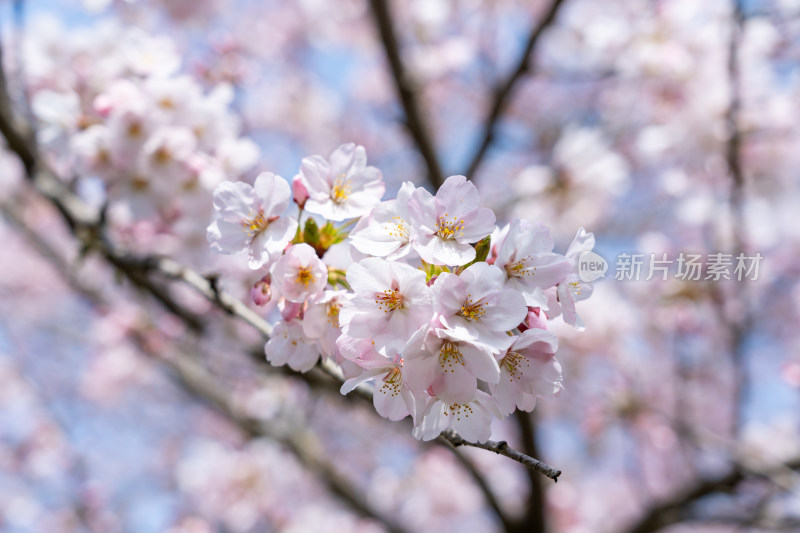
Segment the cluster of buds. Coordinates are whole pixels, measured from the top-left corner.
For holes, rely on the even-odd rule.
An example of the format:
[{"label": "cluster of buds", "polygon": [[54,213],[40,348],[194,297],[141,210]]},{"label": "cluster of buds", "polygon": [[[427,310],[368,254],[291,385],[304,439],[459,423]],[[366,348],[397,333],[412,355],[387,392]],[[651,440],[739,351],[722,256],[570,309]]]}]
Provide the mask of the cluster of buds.
[{"label": "cluster of buds", "polygon": [[246,253],[251,270],[266,270],[252,290],[254,303],[276,302],[281,317],[264,349],[269,362],[305,372],[315,366],[321,357],[335,360],[346,377],[341,393],[348,393],[363,382],[374,381],[374,406],[380,415],[395,421],[412,416],[415,437],[429,441],[450,427],[471,441],[485,441],[491,436],[491,419],[505,417],[517,409],[531,411],[539,397],[556,396],[562,389],[561,367],[554,356],[559,339],[547,329],[548,316],[562,315],[565,322],[582,327],[574,303],[590,296],[592,287],[577,276],[577,256],[594,247],[594,236],[581,228],[565,255],[553,253],[554,242],[545,226],[518,219],[499,229],[492,209],[481,207],[478,191],[464,176],[450,176],[435,194],[406,181],[395,199],[381,202],[385,187],[379,169],[367,165],[364,147],[349,144],[341,146],[327,159],[318,155],[305,158],[292,183],[271,173],[261,173],[252,186],[243,182],[222,182],[214,192],[215,219],[207,229],[211,250],[221,253]]}]

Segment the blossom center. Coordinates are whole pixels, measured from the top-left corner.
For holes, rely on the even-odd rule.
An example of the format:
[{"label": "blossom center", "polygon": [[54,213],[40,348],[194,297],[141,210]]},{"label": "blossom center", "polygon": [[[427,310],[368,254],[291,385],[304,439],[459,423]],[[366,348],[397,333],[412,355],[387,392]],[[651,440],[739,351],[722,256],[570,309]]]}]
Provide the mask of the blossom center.
[{"label": "blossom center", "polygon": [[295,282],[299,284],[303,284],[307,288],[311,282],[314,281],[314,277],[309,266],[305,266],[301,267],[297,270],[297,274]]},{"label": "blossom center", "polygon": [[518,277],[531,276],[535,275],[536,267],[532,266],[533,261],[530,256],[526,256],[518,261],[505,267],[506,271],[509,276]]},{"label": "blossom center", "polygon": [[440,349],[439,360],[440,366],[443,372],[448,373],[446,372],[454,373],[458,365],[464,366],[463,357],[456,344],[446,339],[442,344]]},{"label": "blossom center", "polygon": [[380,308],[387,312],[405,308],[404,303],[404,297],[400,291],[396,289],[388,289],[376,294],[376,302]]},{"label": "blossom center", "polygon": [[332,188],[330,196],[333,202],[337,204],[340,204],[346,201],[352,192],[351,180],[346,178],[346,174],[341,174],[335,178]]},{"label": "blossom center", "polygon": [[399,216],[395,216],[385,225],[389,235],[390,236],[398,240],[407,241],[409,240],[409,232],[407,227],[403,218]]},{"label": "blossom center", "polygon": [[169,163],[172,158],[170,151],[164,146],[160,146],[154,153],[154,159],[157,164],[162,165]]},{"label": "blossom center", "polygon": [[465,221],[456,216],[450,218],[447,212],[446,214],[440,216],[436,224],[437,228],[437,235],[444,240],[451,240],[463,235],[463,232]]},{"label": "blossom center", "polygon": [[486,303],[481,300],[473,302],[470,295],[468,293],[467,299],[462,306],[458,314],[464,318],[471,321],[481,319],[486,311]]},{"label": "blossom center", "polygon": [[245,231],[250,237],[254,237],[266,229],[270,222],[265,218],[263,210],[261,208],[254,217],[242,220],[242,224],[245,229]]},{"label": "blossom center", "polygon": [[513,382],[516,379],[520,379],[524,371],[523,365],[525,368],[529,367],[529,362],[527,358],[516,352],[509,351],[500,362],[500,366],[506,369],[509,376],[509,381]]},{"label": "blossom center", "polygon": [[395,398],[398,394],[403,382],[400,368],[395,366],[383,377],[382,382],[381,389],[385,394],[389,394]]},{"label": "blossom center", "polygon": [[447,405],[444,411],[444,416],[455,416],[457,420],[461,420],[462,414],[465,418],[469,418],[469,416],[475,412],[469,404],[464,404],[456,403],[454,404]]},{"label": "blossom center", "polygon": [[333,301],[328,304],[327,309],[327,320],[333,327],[338,328],[340,327],[339,320],[339,315],[341,306],[337,302]]}]

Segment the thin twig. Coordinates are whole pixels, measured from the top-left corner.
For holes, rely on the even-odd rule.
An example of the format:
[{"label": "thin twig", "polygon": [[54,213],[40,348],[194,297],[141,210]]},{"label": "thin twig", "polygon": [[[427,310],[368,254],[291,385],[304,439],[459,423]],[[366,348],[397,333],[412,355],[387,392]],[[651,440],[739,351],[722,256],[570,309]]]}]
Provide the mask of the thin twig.
[{"label": "thin twig", "polygon": [[533,25],[528,37],[523,51],[517,61],[515,67],[504,81],[498,84],[494,92],[494,97],[488,114],[485,120],[480,143],[467,168],[465,175],[469,178],[473,178],[480,167],[494,139],[498,122],[509,103],[517,82],[527,73],[532,72],[531,57],[540,38],[547,28],[553,24],[564,0],[553,0],[546,12],[542,15],[537,24]]},{"label": "thin twig", "polygon": [[512,448],[504,441],[488,441],[481,443],[474,443],[466,441],[453,430],[446,430],[440,435],[439,439],[443,439],[454,446],[459,446],[464,445],[484,449],[509,458],[514,460],[524,465],[528,468],[542,474],[556,482],[561,474],[561,471],[541,461],[516,450]]}]

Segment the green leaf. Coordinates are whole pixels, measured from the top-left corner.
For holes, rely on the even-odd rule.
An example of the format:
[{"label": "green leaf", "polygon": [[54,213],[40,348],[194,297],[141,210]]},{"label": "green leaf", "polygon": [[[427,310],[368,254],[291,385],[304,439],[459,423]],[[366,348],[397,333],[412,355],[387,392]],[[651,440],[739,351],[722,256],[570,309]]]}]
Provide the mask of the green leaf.
[{"label": "green leaf", "polygon": [[318,226],[315,220],[310,218],[306,221],[303,233],[303,242],[304,242],[316,248],[318,243],[320,242],[320,231]]},{"label": "green leaf", "polygon": [[474,260],[460,267],[459,266],[455,273],[459,274],[467,268],[477,262],[482,262],[486,260],[489,254],[491,247],[491,236],[487,236],[473,245],[476,252],[476,256]]}]

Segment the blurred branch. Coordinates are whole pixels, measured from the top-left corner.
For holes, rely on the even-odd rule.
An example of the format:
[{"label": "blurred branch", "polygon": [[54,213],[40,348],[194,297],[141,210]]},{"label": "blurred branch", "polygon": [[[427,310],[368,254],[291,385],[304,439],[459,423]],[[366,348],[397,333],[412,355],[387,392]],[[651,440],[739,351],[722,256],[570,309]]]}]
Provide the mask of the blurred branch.
[{"label": "blurred branch", "polygon": [[[545,533],[547,529],[545,513],[545,501],[544,488],[539,477],[528,471],[528,482],[530,490],[527,501],[526,513],[517,524],[514,531],[518,533]],[[534,456],[539,454],[538,446],[536,440],[536,429],[534,421],[535,414],[517,410],[514,415],[519,430],[522,449],[525,453]],[[560,471],[553,480],[556,481]]]},{"label": "blurred branch", "polygon": [[[84,249],[97,252],[137,287],[152,295],[167,310],[181,319],[193,330],[199,334],[205,331],[205,322],[174,299],[167,288],[152,278],[157,276],[182,282],[199,292],[218,308],[258,329],[266,339],[271,333],[273,327],[240,301],[221,290],[216,276],[205,277],[168,258],[154,256],[138,257],[117,248],[106,235],[102,216],[97,216],[85,202],[66,187],[45,164],[35,148],[35,141],[26,139],[14,121],[11,104],[6,88],[4,72],[2,68],[2,51],[0,47],[0,131],[6,137],[10,149],[23,161],[27,178],[38,192],[52,203],[60,212],[76,237],[82,242]],[[455,446],[466,445],[490,450],[515,460],[555,480],[561,472],[530,456],[509,448],[505,442],[480,444],[467,442],[453,431],[445,439]],[[324,360],[320,366],[324,371],[342,381],[341,373],[330,361]]]},{"label": "blurred branch", "polygon": [[794,471],[800,469],[800,456],[789,461],[778,463],[769,467],[756,470],[747,467],[739,463],[735,463],[732,469],[726,474],[713,478],[701,480],[666,499],[652,506],[640,520],[625,531],[629,533],[652,533],[666,527],[692,518],[689,512],[689,507],[693,504],[712,494],[733,491],[746,481],[761,478],[772,479],[781,475],[787,469]]},{"label": "blurred branch", "polygon": [[387,0],[370,0],[371,12],[379,33],[381,42],[388,61],[397,94],[405,114],[405,124],[425,163],[428,173],[428,181],[436,190],[443,184],[444,177],[436,155],[435,146],[423,117],[416,91],[416,84],[406,69],[402,61],[400,49],[389,5]]},{"label": "blurred branch", "polygon": [[[192,396],[219,412],[247,436],[251,438],[267,438],[283,445],[311,472],[320,479],[327,488],[359,514],[378,521],[393,533],[406,533],[406,530],[384,517],[366,503],[366,499],[324,459],[324,455],[314,448],[315,437],[308,431],[280,431],[260,420],[244,416],[237,412],[230,397],[213,376],[196,361],[185,356],[183,352],[165,356],[154,353],[140,332],[129,335],[136,346],[153,360],[168,367],[180,386]],[[28,227],[14,208],[6,204],[0,204],[0,213],[26,237],[26,241],[32,243],[37,252],[47,260],[75,292],[86,298],[92,304],[99,307],[109,307],[108,301],[102,293],[79,279],[66,260],[37,233]]]},{"label": "blurred branch", "polygon": [[516,65],[507,78],[496,86],[489,113],[485,120],[480,143],[468,166],[465,175],[470,178],[474,177],[481,165],[489,148],[493,142],[498,122],[501,116],[509,104],[516,84],[524,75],[531,72],[533,68],[530,63],[535,48],[545,30],[553,24],[564,0],[552,0],[552,2],[537,24],[532,27],[522,53],[518,59]]},{"label": "blurred branch", "polygon": [[245,434],[251,438],[267,438],[283,445],[297,458],[304,467],[322,481],[329,491],[362,516],[376,520],[392,533],[406,533],[407,530],[380,513],[369,505],[366,498],[344,477],[335,470],[325,457],[325,451],[314,434],[296,427],[279,427],[237,412],[229,395],[205,369],[196,362],[180,355],[173,357],[156,357],[159,361],[169,366],[182,387],[193,396],[216,409]]},{"label": "blurred branch", "polygon": [[[742,137],[739,125],[739,118],[741,111],[741,77],[739,59],[739,50],[743,32],[744,16],[741,0],[731,0],[731,16],[728,61],[728,83],[730,87],[730,102],[725,116],[728,136],[725,151],[725,156],[731,180],[730,199],[731,223],[731,236],[734,249],[734,257],[745,250],[743,232],[745,228],[743,208],[745,179],[742,161]],[[748,379],[744,359],[745,343],[751,321],[747,293],[746,283],[735,295],[738,311],[734,318],[730,318],[724,308],[725,298],[720,287],[715,296],[723,322],[728,325],[732,369],[734,374],[733,397],[733,433],[737,434],[743,421],[744,405],[748,388]]]}]

